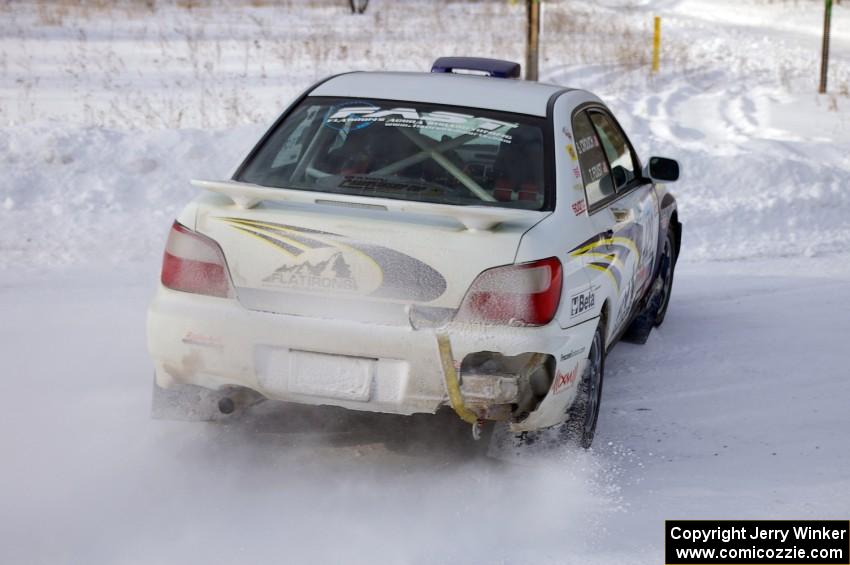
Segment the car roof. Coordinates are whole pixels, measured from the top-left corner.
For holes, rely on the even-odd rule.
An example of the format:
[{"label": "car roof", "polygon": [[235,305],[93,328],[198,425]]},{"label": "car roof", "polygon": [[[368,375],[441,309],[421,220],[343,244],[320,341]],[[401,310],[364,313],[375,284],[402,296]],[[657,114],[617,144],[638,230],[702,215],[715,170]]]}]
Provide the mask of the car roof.
[{"label": "car roof", "polygon": [[548,100],[556,93],[571,90],[562,86],[522,80],[496,78],[466,74],[407,72],[353,72],[332,77],[319,85],[311,92],[310,96],[327,96],[382,99],[442,104],[486,109],[546,117]]}]

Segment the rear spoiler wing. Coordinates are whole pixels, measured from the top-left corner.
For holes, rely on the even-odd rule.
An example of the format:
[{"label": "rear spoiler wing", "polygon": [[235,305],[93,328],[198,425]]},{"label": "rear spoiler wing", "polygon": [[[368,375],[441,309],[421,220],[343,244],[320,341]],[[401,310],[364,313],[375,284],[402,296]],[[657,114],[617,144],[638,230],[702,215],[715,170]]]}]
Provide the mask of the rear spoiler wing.
[{"label": "rear spoiler wing", "polygon": [[533,218],[542,219],[550,213],[545,212],[490,206],[460,206],[383,198],[336,194],[281,188],[275,188],[236,181],[191,180],[192,185],[205,190],[227,196],[240,208],[249,209],[264,201],[287,202],[305,204],[319,204],[338,205],[436,216],[451,217],[459,222],[469,231],[488,230],[502,223]]}]

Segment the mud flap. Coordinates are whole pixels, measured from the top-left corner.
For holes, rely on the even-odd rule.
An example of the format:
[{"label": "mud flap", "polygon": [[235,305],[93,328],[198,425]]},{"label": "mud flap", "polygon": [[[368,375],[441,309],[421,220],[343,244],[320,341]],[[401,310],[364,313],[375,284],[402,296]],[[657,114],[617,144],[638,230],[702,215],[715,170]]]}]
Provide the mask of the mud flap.
[{"label": "mud flap", "polygon": [[[151,418],[159,420],[190,421],[221,421],[233,418],[250,406],[264,399],[261,395],[246,389],[236,389],[212,390],[194,385],[180,384],[168,389],[159,387],[154,379],[151,410]],[[223,413],[219,406],[219,402],[226,399],[231,399],[232,409],[229,413]]]}]

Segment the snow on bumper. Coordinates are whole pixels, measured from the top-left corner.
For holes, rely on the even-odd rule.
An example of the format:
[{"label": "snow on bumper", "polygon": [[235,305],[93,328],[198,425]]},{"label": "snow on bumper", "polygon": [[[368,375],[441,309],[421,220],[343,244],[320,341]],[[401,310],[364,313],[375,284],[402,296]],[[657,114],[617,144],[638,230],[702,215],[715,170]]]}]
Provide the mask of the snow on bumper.
[{"label": "snow on bumper", "polygon": [[[409,325],[390,325],[262,312],[246,309],[236,301],[179,292],[160,287],[148,312],[148,349],[154,361],[157,384],[167,388],[175,384],[193,384],[212,389],[228,386],[248,387],[270,398],[306,404],[336,405],[350,409],[401,414],[432,413],[448,402],[448,392],[435,329],[415,329]],[[533,352],[551,355],[557,360],[563,351],[575,350],[581,337],[556,327],[528,328],[495,327],[477,328],[450,326],[446,330],[450,338],[455,368],[468,354],[484,351],[510,356]],[[560,422],[567,404],[576,394],[557,394],[551,393],[527,419],[535,428]],[[494,386],[494,395],[505,395],[506,386]]]}]

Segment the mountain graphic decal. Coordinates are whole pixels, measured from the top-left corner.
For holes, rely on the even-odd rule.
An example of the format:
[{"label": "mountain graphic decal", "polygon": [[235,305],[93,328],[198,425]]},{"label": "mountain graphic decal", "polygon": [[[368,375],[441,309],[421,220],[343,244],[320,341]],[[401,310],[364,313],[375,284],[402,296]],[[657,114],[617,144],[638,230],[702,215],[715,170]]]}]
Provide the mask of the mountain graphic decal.
[{"label": "mountain graphic decal", "polygon": [[441,273],[422,261],[399,251],[381,245],[359,241],[334,233],[286,224],[229,217],[218,217],[238,231],[250,234],[273,246],[292,258],[303,259],[305,254],[312,254],[341,246],[355,250],[373,261],[379,272],[377,287],[370,286],[370,281],[375,278],[368,275],[369,268],[361,268],[357,273],[359,283],[355,282],[351,267],[342,256],[333,256],[329,259],[314,263],[306,262],[281,267],[262,281],[270,285],[322,291],[361,291],[369,296],[387,299],[423,302],[433,301],[445,292],[447,283]]},{"label": "mountain graphic decal", "polygon": [[341,252],[336,252],[329,258],[314,264],[308,261],[295,265],[283,265],[263,280],[264,282],[289,287],[313,290],[342,290],[357,291],[357,285],[352,276],[351,269]]}]

